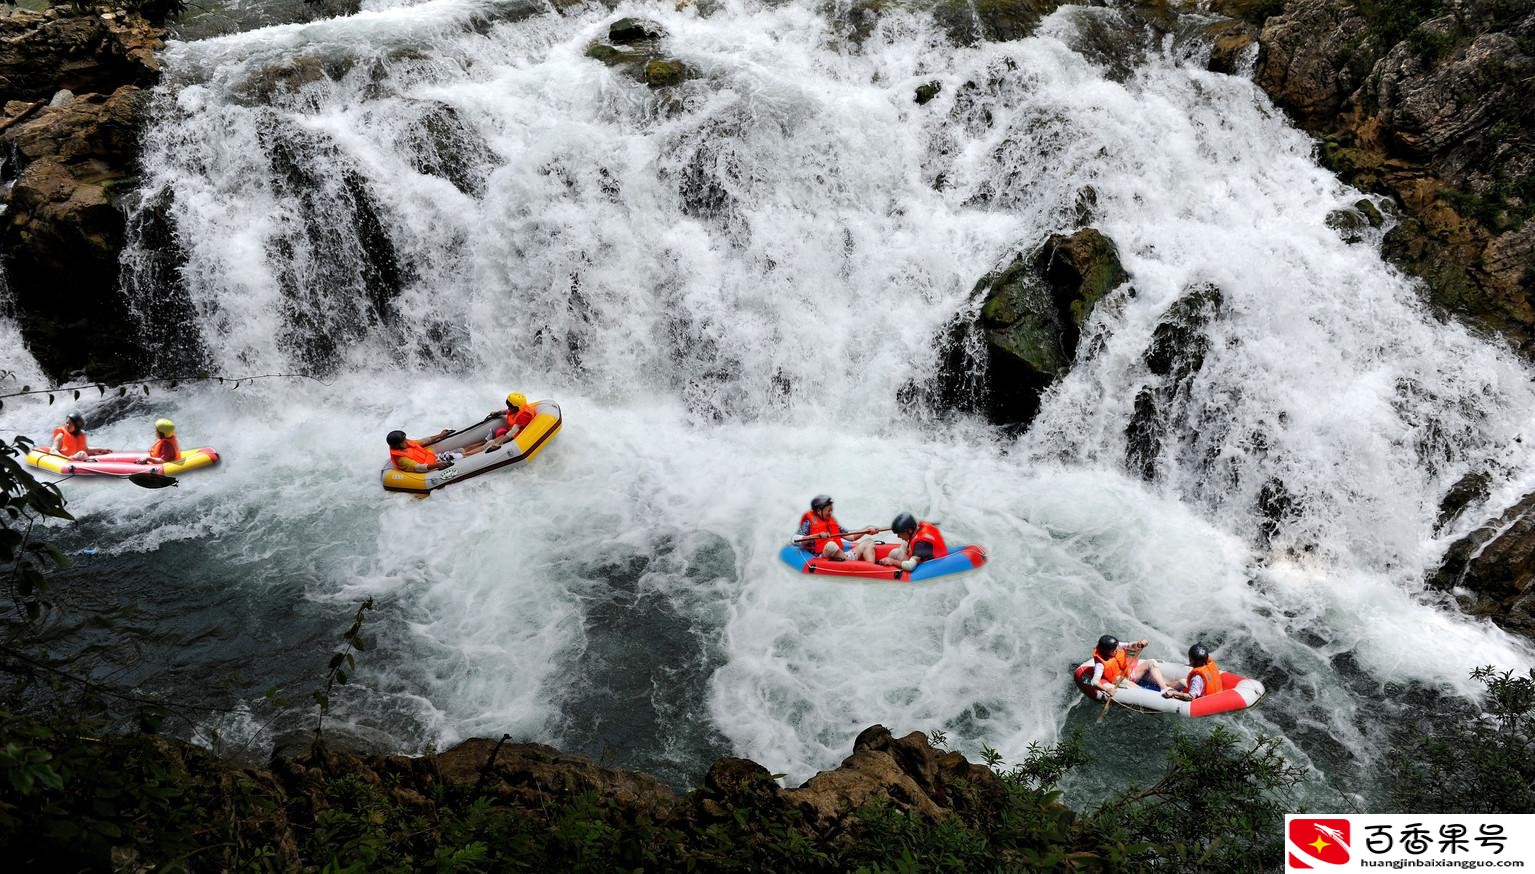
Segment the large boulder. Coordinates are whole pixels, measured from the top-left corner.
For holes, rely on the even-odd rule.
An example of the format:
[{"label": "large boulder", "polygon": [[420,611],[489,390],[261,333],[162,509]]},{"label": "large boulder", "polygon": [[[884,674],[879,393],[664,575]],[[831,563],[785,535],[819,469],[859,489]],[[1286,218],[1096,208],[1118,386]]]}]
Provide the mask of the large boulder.
[{"label": "large boulder", "polygon": [[[20,172],[6,199],[6,210],[0,217],[0,239],[19,324],[33,354],[46,371],[60,378],[83,370],[100,379],[124,374],[123,365],[135,356],[130,317],[117,291],[120,253],[125,239],[125,213],[118,203],[132,183],[145,94],[136,86],[124,85],[109,95],[92,94],[60,99],[6,130],[0,140],[13,150]],[[14,102],[6,106],[8,118],[20,117],[32,107]]]},{"label": "large boulder", "polygon": [[[1027,424],[1037,412],[1041,392],[1067,372],[1076,356],[1082,329],[1097,302],[1128,279],[1112,241],[1093,228],[1084,228],[1070,236],[1055,234],[1029,256],[1019,254],[1007,267],[980,279],[973,293],[983,299],[976,322],[951,324],[946,340],[949,350],[942,390],[952,403],[986,412],[998,424]],[[983,340],[982,360],[978,362],[966,336],[977,329]],[[985,372],[983,384],[969,387],[968,376],[979,369]]]},{"label": "large boulder", "polygon": [[1430,575],[1429,582],[1436,587],[1454,593],[1464,609],[1476,615],[1485,615],[1507,630],[1535,639],[1535,494],[1530,494],[1503,512],[1497,520],[1484,525],[1451,545],[1438,569]]},{"label": "large boulder", "polygon": [[46,98],[61,90],[110,93],[123,84],[150,85],[157,79],[160,67],[157,53],[163,46],[162,32],[140,17],[109,8],[97,14],[72,14],[60,6],[41,12],[14,10],[0,17],[0,102]]},{"label": "large boulder", "polygon": [[0,242],[18,322],[34,358],[56,379],[83,372],[100,379],[132,377],[138,352],[130,316],[118,292],[119,258],[126,237],[124,201],[133,188],[146,93],[141,89],[157,78],[163,33],[140,17],[104,6],[89,13],[71,13],[57,6],[43,13],[16,11],[0,19],[0,145],[11,151],[14,185],[1,197]]}]

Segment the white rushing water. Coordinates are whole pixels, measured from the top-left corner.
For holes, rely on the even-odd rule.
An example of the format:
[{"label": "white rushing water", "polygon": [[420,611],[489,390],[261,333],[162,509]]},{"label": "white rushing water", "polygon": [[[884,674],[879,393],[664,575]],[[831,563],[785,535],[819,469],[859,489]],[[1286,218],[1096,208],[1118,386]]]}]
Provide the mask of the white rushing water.
[{"label": "white rushing water", "polygon": [[[259,601],[304,580],[305,612],[337,616],[372,594],[392,631],[368,655],[343,717],[408,750],[502,730],[685,776],[728,751],[801,779],[842,759],[862,727],[942,728],[967,752],[987,741],[1012,760],[1083,715],[1064,673],[1103,632],[1149,639],[1164,656],[1204,638],[1227,667],[1262,674],[1272,693],[1259,710],[1227,721],[1237,731],[1278,733],[1319,772],[1369,764],[1369,738],[1391,724],[1384,685],[1412,682],[1468,693],[1471,666],[1528,664],[1530,649],[1425,592],[1421,577],[1460,528],[1435,534],[1438,499],[1466,472],[1491,471],[1496,505],[1535,486],[1520,437],[1535,408],[1528,370],[1505,352],[1429,315],[1369,242],[1345,244],[1324,219],[1360,198],[1312,161],[1311,147],[1247,80],[1204,72],[1170,47],[1122,78],[1074,50],[1079,23],[1114,10],[1064,8],[1027,41],[955,48],[926,14],[889,11],[861,44],[830,6],[725,2],[706,11],[669,2],[549,11],[515,4],[437,0],[171,46],[145,149],[145,194],[176,236],[191,331],[174,339],[165,361],[199,348],[219,374],[320,369],[327,380],[181,389],[136,409],[102,408],[98,444],[140,443],[148,414],[172,413],[187,445],[216,444],[226,464],[153,496],[90,484],[69,491],[75,509],[117,553],[199,542],[200,568]],[[1072,225],[1083,187],[1096,191],[1095,226],[1116,242],[1132,281],[1096,309],[1077,364],[1021,439],[948,412],[919,385],[939,367],[935,340],[985,272]],[[844,523],[882,525],[903,508],[942,522],[950,543],[985,543],[993,559],[982,571],[920,586],[835,583],[786,572],[775,553],[814,493],[831,492]],[[479,418],[510,388],[561,401],[567,427],[536,463],[418,500],[379,491],[385,431],[427,432]],[[1153,483],[1127,471],[1125,429],[1142,386],[1163,384],[1142,357],[1170,306],[1202,282],[1221,289],[1203,367],[1176,392]],[[696,79],[658,92],[584,55],[621,15],[652,19]],[[1290,498],[1290,517],[1266,546],[1258,537],[1260,492],[1276,481]],[[6,407],[7,429],[41,431],[42,407]],[[1092,729],[1098,738],[1146,737],[1119,714]],[[149,313],[164,299],[142,267],[135,301]],[[936,79],[939,97],[918,106],[913,88]]]}]

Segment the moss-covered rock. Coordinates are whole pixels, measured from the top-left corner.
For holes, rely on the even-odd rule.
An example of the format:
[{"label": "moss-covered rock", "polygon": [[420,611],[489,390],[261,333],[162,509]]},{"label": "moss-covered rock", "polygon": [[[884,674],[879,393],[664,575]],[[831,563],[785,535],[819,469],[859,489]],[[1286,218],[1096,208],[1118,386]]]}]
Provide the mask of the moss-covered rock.
[{"label": "moss-covered rock", "polygon": [[[947,352],[939,389],[948,402],[963,408],[981,410],[999,424],[1022,425],[1034,418],[1042,392],[1068,371],[1075,358],[1082,329],[1095,306],[1108,292],[1129,280],[1112,242],[1095,229],[1085,228],[1071,235],[1053,235],[1030,256],[1018,255],[1008,266],[979,280],[973,293],[982,300],[975,322],[956,321],[948,327],[941,341]],[[978,383],[973,376],[977,373],[985,374]]]},{"label": "moss-covered rock", "polygon": [[679,84],[687,77],[687,67],[676,59],[655,59],[647,62],[644,68],[644,75],[646,83],[653,88],[659,88]]}]

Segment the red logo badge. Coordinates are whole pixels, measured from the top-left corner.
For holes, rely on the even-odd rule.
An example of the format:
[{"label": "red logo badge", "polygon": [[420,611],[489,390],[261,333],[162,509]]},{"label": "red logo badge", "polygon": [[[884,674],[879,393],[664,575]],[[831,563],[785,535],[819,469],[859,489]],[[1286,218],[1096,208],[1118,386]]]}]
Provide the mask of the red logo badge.
[{"label": "red logo badge", "polygon": [[1346,819],[1297,819],[1290,820],[1287,836],[1287,859],[1289,868],[1306,869],[1346,864],[1350,859],[1350,822]]}]

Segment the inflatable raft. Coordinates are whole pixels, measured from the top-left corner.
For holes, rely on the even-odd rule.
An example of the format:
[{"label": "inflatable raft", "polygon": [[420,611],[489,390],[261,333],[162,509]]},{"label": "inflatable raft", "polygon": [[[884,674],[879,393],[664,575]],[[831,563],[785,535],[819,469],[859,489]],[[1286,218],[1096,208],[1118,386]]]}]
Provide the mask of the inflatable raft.
[{"label": "inflatable raft", "polygon": [[[382,485],[386,490],[424,494],[445,486],[531,459],[539,453],[558,432],[563,421],[559,406],[554,401],[542,400],[531,405],[536,413],[535,418],[512,440],[500,447],[460,459],[448,468],[423,473],[402,471],[387,461],[381,471]],[[422,441],[424,445],[439,453],[459,450],[484,441],[505,422],[504,416],[498,414],[434,441]]]},{"label": "inflatable raft", "polygon": [[163,464],[141,464],[136,461],[145,454],[120,452],[97,455],[85,461],[75,461],[46,449],[34,449],[27,454],[26,461],[33,466],[56,473],[77,476],[115,476],[124,477],[144,473],[173,476],[215,464],[221,459],[218,453],[212,446],[183,451],[180,461]]},{"label": "inflatable raft", "polygon": [[[861,561],[830,561],[798,545],[788,545],[779,552],[784,563],[801,573],[828,576],[897,581],[920,581],[972,570],[986,564],[987,555],[983,547],[971,545],[953,547],[945,557],[922,562],[909,572],[896,567]],[[901,543],[877,543],[876,557],[883,559]],[[843,550],[852,550],[851,541],[843,540]]]},{"label": "inflatable raft", "polygon": [[[1147,688],[1123,680],[1114,695],[1114,701],[1138,711],[1172,713],[1195,718],[1247,709],[1257,704],[1265,694],[1265,688],[1260,681],[1227,671],[1221,671],[1223,691],[1188,701],[1164,697],[1156,688]],[[1096,701],[1104,701],[1104,695],[1101,691],[1086,684],[1092,675],[1093,663],[1091,658],[1073,670],[1073,682],[1086,697]],[[1169,681],[1186,677],[1191,670],[1191,666],[1160,663],[1163,674]]]}]

